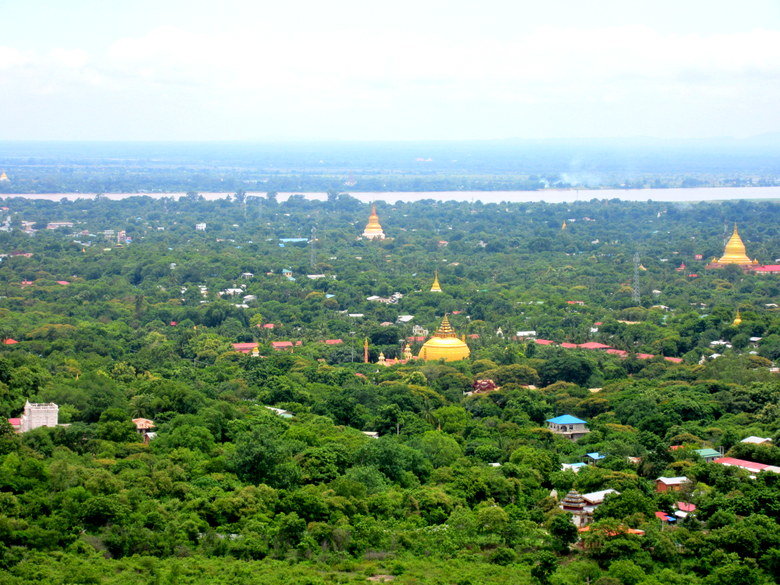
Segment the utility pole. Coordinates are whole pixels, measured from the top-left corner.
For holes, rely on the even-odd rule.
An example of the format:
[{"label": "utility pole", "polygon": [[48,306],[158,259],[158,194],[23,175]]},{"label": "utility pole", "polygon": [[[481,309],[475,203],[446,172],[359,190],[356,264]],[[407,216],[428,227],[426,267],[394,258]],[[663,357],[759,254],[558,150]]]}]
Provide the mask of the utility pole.
[{"label": "utility pole", "polygon": [[641,302],[640,288],[639,281],[639,274],[640,258],[639,253],[637,250],[634,255],[633,262],[634,265],[632,293],[632,299],[636,306],[640,306]]}]

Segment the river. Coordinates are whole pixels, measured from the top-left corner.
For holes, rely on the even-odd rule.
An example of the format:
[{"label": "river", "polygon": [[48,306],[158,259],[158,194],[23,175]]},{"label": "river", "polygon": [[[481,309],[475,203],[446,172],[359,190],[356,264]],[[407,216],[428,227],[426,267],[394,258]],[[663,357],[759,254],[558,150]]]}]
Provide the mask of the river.
[{"label": "river", "polygon": [[[400,201],[409,202],[423,200],[480,202],[487,203],[514,202],[540,202],[557,203],[609,199],[618,199],[626,201],[641,201],[692,202],[733,200],[738,199],[765,200],[780,199],[780,187],[710,187],[698,188],[643,189],[625,190],[618,189],[586,190],[490,191],[397,192],[350,192],[349,194],[363,202],[382,201],[392,203]],[[57,194],[6,194],[5,198],[19,197],[58,201],[64,198],[69,200],[86,199],[95,199],[95,194],[59,193]],[[135,196],[166,197],[180,198],[185,193],[113,193],[103,195],[106,199],[117,200]],[[325,200],[328,196],[324,193],[310,193],[278,192],[278,200],[283,201],[292,195],[301,194],[310,200]],[[210,200],[224,198],[233,194],[225,192],[204,192],[199,194]],[[265,192],[247,192],[248,196],[265,196]]]}]

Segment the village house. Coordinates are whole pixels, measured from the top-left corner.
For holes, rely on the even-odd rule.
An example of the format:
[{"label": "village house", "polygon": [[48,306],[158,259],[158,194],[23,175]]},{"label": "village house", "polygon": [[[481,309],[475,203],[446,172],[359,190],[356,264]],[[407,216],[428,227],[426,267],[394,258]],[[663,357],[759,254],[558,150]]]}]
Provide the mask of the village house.
[{"label": "village house", "polygon": [[656,492],[681,491],[690,481],[687,477],[681,476],[679,477],[660,477],[656,479]]},{"label": "village house", "polygon": [[549,430],[556,434],[558,434],[575,441],[590,432],[587,428],[587,422],[568,414],[549,419],[546,421]]}]

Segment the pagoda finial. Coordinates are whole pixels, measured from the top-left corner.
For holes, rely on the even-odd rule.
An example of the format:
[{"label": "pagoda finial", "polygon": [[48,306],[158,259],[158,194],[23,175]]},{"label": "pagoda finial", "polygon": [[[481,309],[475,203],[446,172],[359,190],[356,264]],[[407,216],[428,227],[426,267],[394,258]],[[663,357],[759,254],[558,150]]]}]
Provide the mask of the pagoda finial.
[{"label": "pagoda finial", "polygon": [[430,292],[443,292],[438,279],[438,270],[436,270],[434,280],[430,290]]}]

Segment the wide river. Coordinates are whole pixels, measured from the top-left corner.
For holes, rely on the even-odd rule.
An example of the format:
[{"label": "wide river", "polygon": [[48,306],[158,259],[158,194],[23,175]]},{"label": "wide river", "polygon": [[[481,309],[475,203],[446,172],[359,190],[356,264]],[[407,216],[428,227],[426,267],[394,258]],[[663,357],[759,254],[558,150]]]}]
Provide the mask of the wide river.
[{"label": "wide river", "polygon": [[[736,188],[721,187],[717,188],[695,188],[645,189],[623,190],[619,189],[583,190],[495,191],[393,192],[349,192],[350,195],[364,202],[383,201],[391,203],[399,201],[409,202],[423,200],[452,201],[480,201],[484,203],[517,202],[537,202],[542,201],[552,203],[586,201],[593,199],[617,199],[629,201],[646,201],[689,202],[743,199],[780,199],[780,187],[742,187]],[[65,193],[57,194],[7,194],[5,198],[18,197],[59,201],[64,198],[71,200],[96,198],[95,194]],[[176,198],[182,197],[185,193],[113,193],[102,195],[106,198],[114,200],[143,195],[157,198],[166,196]],[[282,201],[293,195],[300,194],[308,199],[325,200],[328,196],[324,193],[312,193],[278,192],[278,199]],[[226,192],[204,192],[199,194],[208,199],[221,199],[233,194]],[[248,196],[265,196],[265,192],[247,192]]]}]

